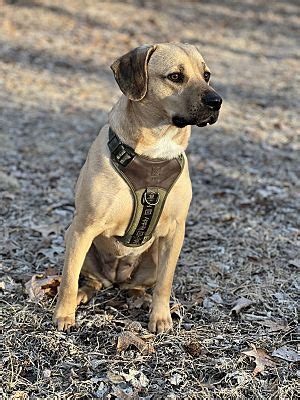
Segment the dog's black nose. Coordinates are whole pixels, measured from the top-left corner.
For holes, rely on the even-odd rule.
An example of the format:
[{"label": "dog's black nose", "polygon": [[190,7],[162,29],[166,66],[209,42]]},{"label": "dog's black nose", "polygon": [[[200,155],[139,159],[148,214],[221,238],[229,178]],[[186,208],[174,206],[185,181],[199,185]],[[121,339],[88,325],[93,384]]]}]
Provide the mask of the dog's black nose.
[{"label": "dog's black nose", "polygon": [[212,109],[212,110],[217,111],[221,108],[222,100],[222,99],[217,93],[213,92],[208,92],[203,98],[203,103]]}]

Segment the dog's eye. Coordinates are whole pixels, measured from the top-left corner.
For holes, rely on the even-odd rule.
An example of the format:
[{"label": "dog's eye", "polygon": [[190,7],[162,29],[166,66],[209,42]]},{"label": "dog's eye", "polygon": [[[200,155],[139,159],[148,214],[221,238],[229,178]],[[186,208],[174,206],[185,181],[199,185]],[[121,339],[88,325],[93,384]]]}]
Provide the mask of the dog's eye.
[{"label": "dog's eye", "polygon": [[183,74],[179,72],[178,73],[176,72],[177,73],[172,73],[167,76],[168,79],[174,82],[182,82],[183,80]]},{"label": "dog's eye", "polygon": [[207,83],[209,80],[211,75],[210,72],[206,71],[204,73],[204,79]]}]

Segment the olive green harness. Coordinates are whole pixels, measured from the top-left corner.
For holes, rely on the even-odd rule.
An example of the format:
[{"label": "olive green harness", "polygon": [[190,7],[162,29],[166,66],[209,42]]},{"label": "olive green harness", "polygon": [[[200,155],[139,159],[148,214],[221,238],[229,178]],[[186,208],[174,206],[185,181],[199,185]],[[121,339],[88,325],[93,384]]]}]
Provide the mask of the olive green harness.
[{"label": "olive green harness", "polygon": [[118,238],[125,246],[136,247],[142,245],[151,239],[154,230],[161,216],[165,202],[170,191],[182,172],[184,165],[184,158],[182,153],[176,158],[170,160],[154,159],[139,155],[129,146],[123,143],[115,133],[109,127],[109,139],[108,144],[111,154],[111,160],[115,169],[123,178],[130,188],[134,199],[134,207],[132,215],[124,236]]}]

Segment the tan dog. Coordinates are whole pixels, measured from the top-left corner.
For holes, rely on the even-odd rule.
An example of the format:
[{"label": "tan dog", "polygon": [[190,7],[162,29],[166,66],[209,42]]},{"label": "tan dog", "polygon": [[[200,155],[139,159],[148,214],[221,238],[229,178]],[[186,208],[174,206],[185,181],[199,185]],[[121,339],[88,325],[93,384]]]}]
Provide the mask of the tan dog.
[{"label": "tan dog", "polygon": [[[221,98],[209,85],[210,72],[197,48],[191,45],[175,43],[165,43],[152,46],[144,45],[122,56],[111,67],[123,95],[114,106],[109,115],[109,124],[103,127],[92,145],[77,182],[75,202],[76,210],[73,221],[66,233],[66,254],[62,280],[54,318],[59,330],[65,330],[75,324],[75,310],[78,303],[88,301],[96,290],[110,286],[117,282],[121,288],[143,290],[154,286],[150,316],[149,331],[162,333],[172,327],[169,302],[174,272],[184,239],[185,223],[192,195],[187,159],[184,153],[190,136],[190,125],[204,126],[216,122],[222,102]],[[124,235],[132,214],[133,206],[132,194],[128,185],[112,166],[109,149],[107,144],[109,126],[116,132],[122,142],[132,147],[136,153],[152,158],[171,159],[183,153],[185,161],[183,170],[168,196],[161,216],[151,239],[146,243],[137,247],[127,247],[116,238]],[[78,283],[80,272],[86,279],[86,285],[78,290]]]}]

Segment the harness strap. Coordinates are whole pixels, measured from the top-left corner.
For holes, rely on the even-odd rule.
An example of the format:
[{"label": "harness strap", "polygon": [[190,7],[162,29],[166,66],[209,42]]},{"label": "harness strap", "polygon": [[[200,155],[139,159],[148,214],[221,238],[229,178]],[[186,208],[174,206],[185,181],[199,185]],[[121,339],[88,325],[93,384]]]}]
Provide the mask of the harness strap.
[{"label": "harness strap", "polygon": [[126,167],[135,156],[136,154],[133,149],[129,146],[123,143],[115,133],[109,127],[109,137],[108,146],[113,157],[117,162],[119,164],[124,167]]},{"label": "harness strap", "polygon": [[125,246],[136,247],[142,245],[151,239],[154,230],[160,218],[168,194],[182,172],[184,165],[184,158],[182,154],[176,158],[171,160],[152,159],[136,154],[134,150],[129,146],[123,143],[115,133],[109,127],[109,137],[108,146],[110,150],[112,163],[117,172],[119,173],[129,186],[134,199],[134,207],[130,222],[127,228],[124,236],[118,238]]}]

